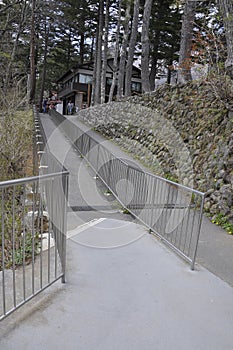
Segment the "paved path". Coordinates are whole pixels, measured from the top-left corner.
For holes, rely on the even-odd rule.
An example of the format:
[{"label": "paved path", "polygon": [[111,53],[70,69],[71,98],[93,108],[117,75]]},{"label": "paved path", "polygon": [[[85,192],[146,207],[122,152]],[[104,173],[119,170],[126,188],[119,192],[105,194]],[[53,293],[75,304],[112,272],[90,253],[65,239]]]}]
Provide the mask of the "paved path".
[{"label": "paved path", "polygon": [[[198,251],[197,261],[232,286],[233,286],[233,236],[227,234],[226,231],[215,225],[211,223],[208,218],[204,217],[202,227],[199,244]],[[129,155],[124,152],[117,146],[113,143],[107,140],[100,135],[94,132],[87,126],[82,123],[77,116],[70,116],[69,119],[85,132],[89,131],[90,133],[94,135],[97,140],[107,146],[109,150],[119,157],[125,159],[132,162],[143,169],[149,170],[146,168],[136,160]]]},{"label": "paved path", "polygon": [[[193,273],[187,264],[167,248],[128,215],[123,215],[113,198],[104,195],[104,187],[94,179],[91,170],[72,148],[58,129],[52,142],[60,159],[72,173],[70,185],[70,208],[81,207],[86,210],[68,212],[69,238],[67,242],[67,283],[64,285],[57,283],[0,323],[0,349],[9,350],[16,348],[20,350],[38,349],[43,350],[57,349],[82,350],[168,350],[172,349],[187,350],[209,350],[232,349],[233,299],[233,288],[200,265]],[[201,244],[200,253],[204,254],[208,247],[207,239],[209,235],[218,236],[214,225],[213,230],[201,236]],[[49,116],[45,115],[43,119],[47,134],[53,133],[54,126]],[[80,185],[85,179],[87,194],[80,191]],[[202,229],[213,227],[206,220]],[[216,253],[212,245],[211,255]],[[78,177],[73,174],[77,169]],[[212,240],[217,244],[218,238]],[[77,192],[78,197],[71,195]],[[96,196],[91,195],[93,189]],[[214,260],[218,260],[215,255]]]},{"label": "paved path", "polygon": [[[173,349],[186,350],[211,350],[232,349],[233,295],[232,288],[221,280],[202,268],[198,271],[192,272],[186,264],[137,224],[108,219],[95,224],[96,225],[74,235],[68,241],[67,282],[64,286],[58,283],[2,322],[0,333],[0,348],[6,350],[52,350],[110,350],[169,350]],[[131,243],[116,247],[118,234],[124,234]],[[113,246],[108,248],[99,247],[95,238],[100,234],[102,243],[108,240],[108,244]],[[92,243],[89,248],[87,242]]]}]

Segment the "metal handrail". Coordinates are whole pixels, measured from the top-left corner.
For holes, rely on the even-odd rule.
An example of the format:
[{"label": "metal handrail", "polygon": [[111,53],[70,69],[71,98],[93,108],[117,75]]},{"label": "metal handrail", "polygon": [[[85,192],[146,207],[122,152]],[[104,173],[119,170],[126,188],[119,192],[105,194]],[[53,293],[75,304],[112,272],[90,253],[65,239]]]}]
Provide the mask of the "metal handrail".
[{"label": "metal handrail", "polygon": [[40,180],[51,178],[59,177],[62,175],[69,175],[69,174],[68,170],[60,172],[47,174],[35,176],[22,178],[10,180],[8,180],[0,182],[0,188],[2,188],[10,186],[24,184],[34,182]]},{"label": "metal handrail", "polygon": [[[34,116],[36,127],[34,138],[34,148],[35,166],[39,166],[40,175],[0,182],[0,251],[1,255],[0,262],[0,321],[60,279],[64,284],[66,268],[66,240],[67,218],[68,185],[69,171],[54,157],[46,146],[46,138],[38,117],[37,112],[34,108]],[[41,161],[48,162],[46,166],[40,166]],[[41,142],[37,142],[40,137]],[[47,242],[45,247],[44,242]]]},{"label": "metal handrail", "polygon": [[[89,132],[84,132],[74,123],[55,111],[50,111],[54,121],[60,126],[72,142],[74,146],[87,161],[102,181],[113,194],[116,198],[133,216],[137,218],[153,232],[158,236],[180,255],[191,263],[191,269],[194,269],[202,221],[205,193],[197,190],[150,173],[137,168],[129,164],[124,160],[118,158],[104,146],[94,139]],[[124,178],[126,184],[122,190],[123,195],[117,193],[116,184]],[[134,194],[129,187],[133,184],[134,188]],[[114,162],[119,164],[114,169]],[[130,201],[130,195],[135,197]],[[174,201],[179,204],[174,206]],[[101,160],[101,152],[104,154]]]}]

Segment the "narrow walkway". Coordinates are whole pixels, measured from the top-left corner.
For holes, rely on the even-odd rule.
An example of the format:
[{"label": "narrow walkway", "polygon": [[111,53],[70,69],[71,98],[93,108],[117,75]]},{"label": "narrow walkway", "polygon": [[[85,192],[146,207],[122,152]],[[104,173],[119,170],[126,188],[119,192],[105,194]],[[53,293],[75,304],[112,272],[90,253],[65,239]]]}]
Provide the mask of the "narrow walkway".
[{"label": "narrow walkway", "polygon": [[[202,227],[198,249],[198,253],[197,260],[200,264],[219,277],[225,281],[233,287],[233,236],[228,235],[225,230],[211,223],[208,218],[204,217],[203,220]],[[85,132],[89,132],[91,134],[101,143],[107,146],[109,150],[120,158],[126,159],[131,162],[136,166],[137,166],[147,171],[149,170],[146,168],[136,160],[129,155],[122,151],[118,146],[111,142],[107,140],[97,133],[93,131],[87,126],[82,123],[76,115],[67,117],[81,129]],[[72,169],[71,172],[72,175]]]},{"label": "narrow walkway", "polygon": [[[111,218],[134,221],[134,219],[129,215],[122,214],[122,208],[116,201],[113,196],[106,191],[106,188],[99,179],[96,179],[94,171],[91,168],[73,147],[61,131],[54,123],[51,117],[48,115],[41,114],[41,117],[51,151],[55,156],[67,169],[70,173],[69,186],[69,197],[68,230],[73,229],[94,219],[103,218]],[[102,142],[106,141],[97,134],[99,141]],[[88,130],[87,127],[83,126],[84,130]]]},{"label": "narrow walkway", "polygon": [[193,273],[187,264],[168,249],[136,222],[128,221],[131,217],[121,213],[116,202],[104,193],[104,187],[95,180],[91,170],[72,148],[58,129],[54,130],[54,125],[49,116],[45,115],[43,121],[55,153],[71,172],[70,193],[70,208],[84,209],[77,211],[73,210],[69,211],[69,238],[67,242],[67,283],[63,285],[58,283],[34,299],[2,322],[0,332],[0,348],[6,350],[16,349],[23,350],[35,349],[46,350],[54,349],[85,350],[169,350],[173,349],[186,350],[215,350],[232,348],[233,300],[233,288],[200,265]]}]

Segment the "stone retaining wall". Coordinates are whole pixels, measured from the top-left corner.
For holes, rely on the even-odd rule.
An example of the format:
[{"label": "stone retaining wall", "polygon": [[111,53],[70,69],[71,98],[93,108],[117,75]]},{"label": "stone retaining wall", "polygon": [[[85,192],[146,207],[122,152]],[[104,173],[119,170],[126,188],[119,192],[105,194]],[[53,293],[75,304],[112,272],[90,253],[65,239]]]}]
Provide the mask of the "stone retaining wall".
[{"label": "stone retaining wall", "polygon": [[212,218],[221,212],[233,225],[233,111],[228,111],[214,93],[210,86],[203,83],[191,83],[185,86],[164,86],[152,93],[134,97],[118,102],[93,107],[79,112],[78,116],[96,130],[109,138],[114,139],[119,145],[139,159],[158,174],[175,180],[186,185],[191,186],[207,193],[205,208]]}]

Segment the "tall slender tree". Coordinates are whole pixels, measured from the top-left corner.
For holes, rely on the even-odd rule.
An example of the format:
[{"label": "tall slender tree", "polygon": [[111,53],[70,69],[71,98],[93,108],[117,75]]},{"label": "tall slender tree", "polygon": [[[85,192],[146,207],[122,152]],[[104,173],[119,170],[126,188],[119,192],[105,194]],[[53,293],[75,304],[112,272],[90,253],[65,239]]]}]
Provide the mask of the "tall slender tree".
[{"label": "tall slender tree", "polygon": [[179,6],[175,4],[173,0],[161,0],[153,3],[150,30],[149,32],[151,41],[150,60],[151,69],[150,72],[150,79],[151,91],[153,91],[155,87],[155,81],[156,77],[160,72],[160,66],[166,67],[168,72],[167,81],[169,84],[171,75],[171,71],[170,67],[172,66],[174,60],[177,60],[178,58],[177,52],[179,51],[181,22],[181,15],[179,10]]},{"label": "tall slender tree", "polygon": [[48,48],[49,44],[50,26],[50,21],[46,21],[46,19],[45,18],[44,25],[44,46],[43,63],[41,79],[41,85],[40,92],[39,105],[41,109],[42,107],[42,103],[44,95],[45,85],[46,76],[47,68],[47,64]]},{"label": "tall slender tree", "polygon": [[115,45],[113,63],[113,73],[111,86],[109,96],[109,102],[111,102],[112,101],[115,88],[116,84],[118,68],[119,49],[119,43],[120,37],[119,39],[120,34],[121,18],[122,0],[119,0],[118,7],[117,26],[115,36]]},{"label": "tall slender tree", "polygon": [[132,71],[135,53],[135,48],[137,40],[138,30],[139,17],[140,7],[140,0],[134,0],[134,11],[132,25],[130,39],[128,51],[127,63],[126,65],[125,86],[125,95],[130,97],[131,93],[131,89]]},{"label": "tall slender tree", "polygon": [[225,29],[225,33],[227,45],[227,59],[225,63],[226,68],[228,73],[233,80],[233,4],[232,0],[219,0],[220,9],[223,17],[223,20]]},{"label": "tall slender tree", "polygon": [[36,64],[35,49],[36,45],[35,41],[36,39],[35,26],[35,16],[36,4],[36,0],[32,0],[31,9],[31,20],[30,39],[30,74],[29,99],[29,103],[33,103],[35,102],[36,82]]},{"label": "tall slender tree", "polygon": [[106,80],[107,61],[108,47],[109,25],[109,14],[110,4],[110,0],[106,0],[105,11],[105,16],[104,35],[104,43],[102,59],[102,63],[101,82],[101,103],[104,103],[105,101]]},{"label": "tall slender tree", "polygon": [[92,105],[99,104],[101,101],[101,96],[100,92],[101,84],[101,78],[102,48],[102,43],[103,19],[104,4],[104,0],[100,0],[98,10],[98,26],[96,34],[96,42],[95,55],[94,70],[93,74],[92,91],[92,95],[91,99]]},{"label": "tall slender tree", "polygon": [[127,51],[129,40],[129,35],[131,14],[130,12],[131,8],[131,4],[130,0],[127,0],[125,15],[124,22],[124,31],[122,44],[121,48],[118,75],[117,95],[117,99],[123,98],[124,92],[124,88],[125,68]]},{"label": "tall slender tree", "polygon": [[142,92],[146,92],[150,91],[150,81],[149,60],[150,44],[149,35],[149,28],[150,20],[152,5],[153,0],[145,0],[143,15],[142,33],[141,36],[142,49],[141,66],[142,86]]},{"label": "tall slender tree", "polygon": [[[12,79],[14,74],[13,72],[15,64],[16,57],[19,45],[19,41],[25,28],[28,16],[29,11],[29,7],[27,1],[23,1],[19,4],[15,4],[15,7],[8,5],[9,12],[5,18],[5,22],[2,29],[2,35],[3,43],[2,47],[8,46],[7,52],[2,56],[7,58],[7,62],[6,67],[5,74],[3,86],[5,93],[9,87],[9,84],[13,85]],[[14,22],[17,25],[15,30],[11,27]],[[18,11],[16,19],[16,11]],[[12,35],[14,39],[12,41]]]},{"label": "tall slender tree", "polygon": [[196,1],[190,0],[186,0],[182,21],[181,38],[179,59],[178,82],[183,83],[187,82],[192,80],[191,71],[191,54],[193,34],[194,23],[195,17]]}]

